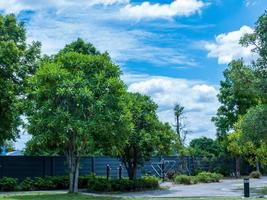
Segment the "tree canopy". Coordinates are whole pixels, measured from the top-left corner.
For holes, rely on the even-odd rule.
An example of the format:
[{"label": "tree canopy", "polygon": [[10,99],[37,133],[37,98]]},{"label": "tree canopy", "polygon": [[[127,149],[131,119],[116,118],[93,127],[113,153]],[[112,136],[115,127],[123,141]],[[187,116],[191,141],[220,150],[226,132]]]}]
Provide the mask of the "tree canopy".
[{"label": "tree canopy", "polygon": [[24,27],[22,23],[17,22],[15,15],[8,15],[4,16],[0,15],[0,145],[3,145],[6,140],[14,140],[18,135],[18,126],[20,123],[20,115],[22,111],[20,108],[20,102],[24,94],[25,78],[34,73],[36,67],[36,63],[40,55],[40,42],[34,42],[30,45],[26,45],[26,35]]},{"label": "tree canopy", "polygon": [[[87,154],[94,147],[105,149],[109,152],[118,152],[122,148],[127,135],[131,128],[130,121],[130,114],[127,109],[124,99],[126,92],[125,86],[120,79],[120,71],[118,66],[113,64],[110,59],[106,54],[92,53],[86,50],[92,46],[84,42],[79,39],[71,44],[66,46],[60,53],[50,60],[43,61],[34,75],[28,79],[27,102],[28,130],[32,135],[34,140],[47,146],[51,145],[55,148],[64,152],[67,157],[70,174],[70,192],[77,192],[78,182],[79,163],[80,157]],[[83,49],[83,51],[78,50]]]}]

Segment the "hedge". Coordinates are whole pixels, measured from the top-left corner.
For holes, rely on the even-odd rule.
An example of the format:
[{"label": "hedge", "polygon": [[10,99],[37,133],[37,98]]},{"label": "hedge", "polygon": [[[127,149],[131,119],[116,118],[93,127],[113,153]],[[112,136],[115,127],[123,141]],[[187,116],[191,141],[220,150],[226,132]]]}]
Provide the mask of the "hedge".
[{"label": "hedge", "polygon": [[[149,189],[154,189],[159,187],[158,179],[150,176],[146,176],[140,179],[132,180],[126,179],[108,180],[102,177],[97,177],[93,175],[88,176],[79,176],[79,188],[87,188],[91,191],[101,192],[118,191],[133,191]],[[49,176],[45,176],[47,177],[25,178],[20,184],[16,178],[7,177],[3,177],[0,181],[0,191],[23,191],[46,190],[51,190],[68,189],[69,185],[69,181],[68,176],[55,176],[53,177]]]},{"label": "hedge", "polygon": [[88,190],[92,192],[114,192],[118,191],[122,192],[127,191],[139,191],[153,189],[158,189],[159,187],[159,183],[157,178],[152,176],[145,176],[142,178],[134,180],[124,179],[108,180],[103,177],[99,177],[93,176],[89,179],[88,186]]}]

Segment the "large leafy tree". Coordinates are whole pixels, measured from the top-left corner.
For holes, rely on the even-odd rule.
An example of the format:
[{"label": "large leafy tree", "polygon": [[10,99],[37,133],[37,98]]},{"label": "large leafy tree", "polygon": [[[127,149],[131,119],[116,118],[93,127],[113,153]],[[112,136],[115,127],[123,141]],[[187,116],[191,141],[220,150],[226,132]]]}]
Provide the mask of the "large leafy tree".
[{"label": "large leafy tree", "polygon": [[19,105],[21,100],[23,99],[25,82],[25,78],[31,75],[35,70],[36,66],[36,62],[40,55],[40,43],[35,42],[30,45],[26,45],[26,35],[24,27],[22,23],[17,22],[15,15],[8,15],[4,16],[0,15],[0,145],[3,145],[6,140],[13,140],[17,137],[21,111]]},{"label": "large leafy tree", "polygon": [[138,93],[128,93],[129,105],[132,116],[133,128],[127,140],[126,145],[123,150],[121,154],[122,163],[123,162],[128,173],[129,179],[133,179],[137,177],[136,176],[137,167],[144,164],[145,161],[149,159],[154,154],[162,155],[170,153],[172,145],[174,141],[175,135],[171,128],[168,124],[164,124],[159,121],[156,113],[157,105],[147,96],[142,95]]},{"label": "large leafy tree", "polygon": [[123,147],[124,141],[131,129],[130,120],[130,116],[124,99],[126,91],[124,84],[120,79],[120,71],[118,66],[113,64],[107,54],[99,54],[91,44],[88,44],[80,39],[67,46],[56,55],[49,59],[46,59],[42,62],[35,75],[28,79],[29,86],[27,98],[28,102],[27,112],[28,120],[28,130],[32,135],[34,140],[40,143],[41,146],[51,147],[66,155],[69,169],[70,188],[69,192],[77,192],[78,188],[79,164],[81,156],[86,155],[94,148],[101,148],[107,151],[102,152],[117,153]]},{"label": "large leafy tree", "polygon": [[267,11],[265,11],[265,13],[260,17],[256,23],[255,29],[254,33],[250,34],[246,34],[241,40],[241,44],[245,46],[252,45],[255,47],[253,51],[257,53],[259,55],[257,60],[253,63],[253,67],[255,71],[255,78],[256,76],[255,82],[256,90],[259,97],[260,97],[261,103],[266,104],[267,102]]},{"label": "large leafy tree", "polygon": [[218,108],[216,116],[212,118],[217,128],[217,134],[219,138],[224,138],[228,132],[234,128],[234,124],[238,121],[238,117],[245,114],[250,107],[257,105],[258,101],[254,86],[254,82],[255,76],[254,71],[249,67],[245,65],[242,60],[235,60],[230,63],[228,67],[224,72],[225,80],[221,81],[220,86],[221,84],[220,90],[218,95],[218,99],[221,104],[222,105]]}]

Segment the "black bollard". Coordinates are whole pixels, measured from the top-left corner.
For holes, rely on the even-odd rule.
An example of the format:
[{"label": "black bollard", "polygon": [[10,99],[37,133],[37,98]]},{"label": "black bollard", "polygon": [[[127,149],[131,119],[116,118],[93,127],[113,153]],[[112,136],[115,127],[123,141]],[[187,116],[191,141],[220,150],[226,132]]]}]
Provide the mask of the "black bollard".
[{"label": "black bollard", "polygon": [[119,170],[119,179],[123,178],[122,177],[122,165],[120,163]]},{"label": "black bollard", "polygon": [[249,178],[245,178],[244,181],[244,197],[246,198],[250,197],[250,189],[249,182]]},{"label": "black bollard", "polygon": [[106,177],[108,181],[109,179],[110,172],[110,168],[109,164],[107,164],[106,169]]}]

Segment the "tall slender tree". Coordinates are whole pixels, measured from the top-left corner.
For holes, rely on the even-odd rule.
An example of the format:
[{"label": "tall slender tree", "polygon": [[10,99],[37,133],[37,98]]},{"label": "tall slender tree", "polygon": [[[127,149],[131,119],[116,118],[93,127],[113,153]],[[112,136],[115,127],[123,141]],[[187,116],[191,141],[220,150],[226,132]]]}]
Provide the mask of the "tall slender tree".
[{"label": "tall slender tree", "polygon": [[176,104],[174,107],[174,111],[176,122],[176,134],[177,132],[179,142],[181,143],[183,142],[181,136],[182,132],[181,134],[182,129],[181,118],[184,112],[184,107],[179,104]]}]

